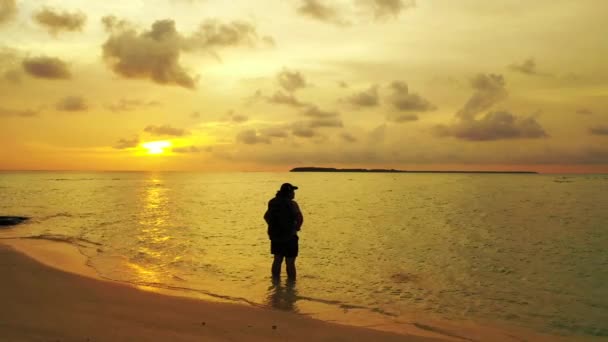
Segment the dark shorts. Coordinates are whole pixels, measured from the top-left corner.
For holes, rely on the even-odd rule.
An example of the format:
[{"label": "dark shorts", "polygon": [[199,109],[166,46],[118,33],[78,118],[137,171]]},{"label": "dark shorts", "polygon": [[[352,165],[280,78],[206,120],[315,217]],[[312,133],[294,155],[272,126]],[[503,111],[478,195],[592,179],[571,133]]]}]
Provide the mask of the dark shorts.
[{"label": "dark shorts", "polygon": [[298,242],[299,239],[296,235],[295,237],[286,241],[271,241],[271,254],[285,256],[283,257],[293,258],[298,256],[299,247]]}]

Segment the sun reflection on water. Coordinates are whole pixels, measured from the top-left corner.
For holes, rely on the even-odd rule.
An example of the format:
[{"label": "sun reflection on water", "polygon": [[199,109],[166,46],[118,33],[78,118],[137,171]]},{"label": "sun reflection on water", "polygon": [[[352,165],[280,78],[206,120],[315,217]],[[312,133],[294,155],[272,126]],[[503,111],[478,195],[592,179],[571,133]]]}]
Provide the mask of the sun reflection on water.
[{"label": "sun reflection on water", "polygon": [[137,229],[138,233],[137,238],[138,242],[137,251],[137,257],[128,264],[129,268],[134,272],[134,276],[136,280],[147,283],[162,281],[163,273],[162,266],[167,264],[167,259],[174,260],[176,256],[170,256],[170,251],[167,247],[167,242],[173,239],[169,230],[170,215],[169,204],[170,203],[168,190],[163,184],[163,179],[157,175],[151,175],[149,179],[146,181],[147,185],[141,194],[138,199],[140,203],[138,212]]},{"label": "sun reflection on water", "polygon": [[160,278],[158,272],[150,268],[147,268],[137,264],[133,263],[127,263],[127,265],[133,272],[137,281],[150,284],[151,283],[160,283]]}]

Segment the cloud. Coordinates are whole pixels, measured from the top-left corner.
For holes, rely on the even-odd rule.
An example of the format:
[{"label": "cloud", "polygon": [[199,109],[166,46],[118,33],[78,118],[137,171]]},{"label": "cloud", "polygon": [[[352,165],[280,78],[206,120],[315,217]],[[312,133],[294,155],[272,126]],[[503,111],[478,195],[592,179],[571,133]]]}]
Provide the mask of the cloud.
[{"label": "cloud", "polygon": [[14,18],[17,12],[16,0],[0,0],[0,25],[9,21],[13,18]]},{"label": "cloud", "polygon": [[321,136],[317,132],[317,128],[339,128],[343,127],[343,121],[335,117],[320,117],[318,118],[314,118],[310,120],[300,121],[291,124],[290,129],[293,135],[297,137],[304,138],[311,138]]},{"label": "cloud", "polygon": [[340,134],[340,137],[346,142],[352,143],[357,142],[357,138],[353,136],[353,135],[349,133],[344,132]]},{"label": "cloud", "polygon": [[596,135],[608,135],[608,126],[602,125],[598,125],[600,126],[595,126],[590,128],[589,131],[591,134]]},{"label": "cloud", "polygon": [[232,110],[230,110],[227,114],[224,120],[230,121],[236,123],[242,123],[248,121],[249,118],[246,116],[241,114],[237,114]]},{"label": "cloud", "polygon": [[34,20],[46,28],[51,34],[55,35],[62,31],[69,31],[73,32],[77,31],[81,31],[86,21],[86,15],[81,12],[75,12],[71,13],[66,11],[62,12],[55,11],[54,9],[48,8],[44,8],[38,12],[33,16]]},{"label": "cloud", "polygon": [[[209,19],[200,24],[199,29],[189,37],[184,37],[184,46],[186,50],[212,50],[216,48],[243,45],[252,45],[260,39],[257,35],[256,29],[252,24],[242,21],[235,21],[228,23],[222,23],[215,19]],[[265,35],[266,41],[271,37]]]},{"label": "cloud", "polygon": [[442,125],[436,126],[436,132],[441,136],[452,136],[460,139],[472,141],[485,141],[507,139],[532,138],[543,138],[549,136],[534,117],[528,117],[520,118],[509,112],[505,111],[496,111],[488,113],[479,119],[462,119],[452,126]]},{"label": "cloud", "polygon": [[156,101],[145,101],[137,99],[133,99],[121,98],[115,103],[107,104],[105,107],[111,111],[114,112],[132,111],[142,107],[150,107],[161,106],[160,102]]},{"label": "cloud", "polygon": [[233,122],[240,123],[248,121],[249,118],[247,116],[243,115],[236,114],[231,117],[231,118]]},{"label": "cloud", "polygon": [[146,132],[156,136],[183,136],[188,134],[187,130],[172,127],[169,125],[165,125],[157,126],[153,125],[149,125],[143,130]]},{"label": "cloud", "polygon": [[589,115],[593,114],[593,112],[587,108],[581,108],[577,110],[576,111],[577,114],[585,115]]},{"label": "cloud", "polygon": [[271,128],[266,128],[261,130],[262,134],[270,138],[286,138],[288,135],[286,128],[276,127],[269,127]]},{"label": "cloud", "polygon": [[55,107],[57,110],[70,112],[85,111],[89,108],[84,98],[80,96],[67,96],[58,102]]},{"label": "cloud", "polygon": [[417,114],[403,113],[395,113],[387,115],[387,119],[389,122],[400,123],[415,121],[417,121],[419,118]]},{"label": "cloud", "polygon": [[118,149],[125,149],[137,147],[139,144],[139,137],[136,136],[130,139],[120,139],[113,147],[113,148]]},{"label": "cloud", "polygon": [[473,94],[465,104],[463,108],[458,111],[457,116],[464,119],[471,119],[481,112],[487,110],[495,104],[507,97],[508,94],[505,88],[505,81],[502,75],[492,74],[477,74],[471,81],[471,85],[475,91]]},{"label": "cloud", "polygon": [[195,88],[195,78],[189,75],[179,62],[181,39],[172,20],[161,20],[153,23],[151,30],[138,34],[133,30],[129,29],[125,30],[121,29],[113,30],[111,35],[103,45],[103,56],[109,66],[115,73],[127,78],[135,78],[150,79],[159,84],[168,85],[172,84],[191,89]]},{"label": "cloud", "polygon": [[102,25],[105,27],[106,32],[110,33],[120,31],[135,30],[134,26],[129,21],[122,19],[118,19],[116,16],[110,15],[101,18]]},{"label": "cloud", "polygon": [[318,107],[315,105],[307,105],[306,110],[305,108],[302,112],[303,115],[315,118],[330,118],[339,116],[339,112],[334,112],[322,110]]},{"label": "cloud", "polygon": [[267,97],[267,101],[271,103],[278,104],[282,104],[295,107],[300,107],[307,106],[307,104],[299,101],[293,94],[286,94],[283,92],[279,90],[274,93],[271,97]]},{"label": "cloud", "polygon": [[176,147],[172,149],[173,152],[178,153],[197,153],[201,152],[201,149],[195,146],[186,146],[184,147]]},{"label": "cloud", "polygon": [[249,129],[241,131],[237,134],[236,138],[237,142],[243,143],[248,145],[263,144],[270,144],[271,142],[269,137],[262,135],[258,134],[258,132],[254,129]]},{"label": "cloud", "polygon": [[2,74],[2,78],[14,84],[18,84],[21,83],[21,79],[22,73],[18,70],[12,69],[6,71]]},{"label": "cloud", "polygon": [[374,107],[379,105],[379,98],[378,87],[379,86],[375,85],[364,91],[359,92],[352,95],[346,99],[347,102],[357,107]]},{"label": "cloud", "polygon": [[8,108],[0,107],[0,117],[8,117],[12,116],[17,117],[34,117],[38,115],[39,111],[29,109],[27,110],[14,109]]},{"label": "cloud", "polygon": [[390,86],[392,88],[393,94],[389,96],[388,100],[396,110],[402,111],[411,111],[422,112],[435,110],[437,106],[435,106],[427,100],[418,95],[414,93],[410,93],[407,85],[405,82],[397,81],[393,81]]},{"label": "cloud", "polygon": [[549,74],[537,71],[537,65],[534,59],[533,58],[529,58],[520,63],[514,63],[508,66],[509,70],[516,72],[522,73],[527,75],[548,76],[549,76]]},{"label": "cloud", "polygon": [[284,69],[277,75],[277,79],[280,86],[288,92],[292,92],[297,90],[301,88],[305,88],[307,86],[307,82],[300,72],[296,71],[291,71]]},{"label": "cloud", "polygon": [[343,127],[343,123],[342,120],[335,118],[319,118],[317,119],[309,120],[308,125],[310,128],[329,127]]},{"label": "cloud", "polygon": [[16,50],[10,48],[4,47],[0,47],[0,72],[1,78],[5,80],[15,84],[20,83],[22,74],[21,67],[22,69],[20,53]]},{"label": "cloud", "polygon": [[416,0],[355,0],[351,6],[333,7],[329,6],[328,3],[336,4],[336,1],[308,0],[300,0],[297,9],[298,14],[323,22],[343,26],[348,26],[353,22],[347,17],[357,13],[363,18],[372,17],[379,21],[392,18],[396,18],[404,11],[416,7]]},{"label": "cloud", "polygon": [[435,133],[441,137],[452,136],[462,140],[477,141],[488,141],[509,139],[538,138],[548,137],[547,133],[534,117],[519,117],[506,110],[492,111],[488,112],[480,118],[477,118],[480,112],[490,109],[493,105],[507,97],[507,93],[503,76],[495,74],[478,74],[471,81],[471,85],[474,90],[473,94],[459,111],[455,115],[456,121],[450,125],[435,125]]},{"label": "cloud", "polygon": [[174,20],[159,20],[154,22],[149,30],[139,33],[127,21],[121,21],[112,16],[101,19],[110,35],[106,42],[102,45],[103,56],[108,66],[117,74],[127,78],[142,79],[149,79],[156,83],[166,85],[175,85],[194,90],[197,78],[189,73],[180,63],[180,56],[182,52],[195,52],[200,51],[216,55],[215,49],[245,44],[251,44],[257,37],[254,27],[250,24],[237,21],[226,24],[221,23],[216,20],[208,20],[202,23],[197,31],[189,36],[185,36],[176,31]]},{"label": "cloud", "polygon": [[342,19],[340,17],[338,11],[336,8],[329,7],[319,0],[302,0],[299,7],[297,9],[297,13],[304,16],[320,21],[340,25],[344,25],[347,23]]},{"label": "cloud", "polygon": [[305,124],[295,124],[292,128],[292,134],[295,136],[303,138],[310,138],[315,137],[316,133],[315,132],[312,128]]},{"label": "cloud", "polygon": [[394,18],[398,17],[402,11],[412,8],[416,7],[416,0],[359,0],[359,3],[363,6],[369,8],[374,13],[374,17],[379,20],[381,19]]},{"label": "cloud", "polygon": [[71,79],[71,74],[66,63],[57,58],[40,56],[42,57],[25,58],[22,62],[23,69],[29,74],[37,78],[54,79]]}]

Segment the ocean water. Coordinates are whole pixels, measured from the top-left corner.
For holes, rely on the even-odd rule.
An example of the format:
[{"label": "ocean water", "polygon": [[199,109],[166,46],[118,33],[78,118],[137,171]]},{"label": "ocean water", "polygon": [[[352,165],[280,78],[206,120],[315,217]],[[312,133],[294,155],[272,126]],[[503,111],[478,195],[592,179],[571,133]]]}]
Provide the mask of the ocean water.
[{"label": "ocean water", "polygon": [[[294,173],[289,173],[1,172],[0,177],[0,215],[20,215],[32,217],[27,223],[0,231],[0,238],[25,237],[63,241],[76,245],[94,269],[104,278],[155,288],[177,290],[187,295],[273,307],[321,317],[347,315],[391,321],[418,319],[470,320],[523,327],[546,333],[585,337],[608,337],[608,175],[457,174]],[[263,215],[268,201],[282,183],[288,181],[300,187],[295,194],[304,216],[298,262],[298,280],[294,287],[270,282],[271,258]]]}]

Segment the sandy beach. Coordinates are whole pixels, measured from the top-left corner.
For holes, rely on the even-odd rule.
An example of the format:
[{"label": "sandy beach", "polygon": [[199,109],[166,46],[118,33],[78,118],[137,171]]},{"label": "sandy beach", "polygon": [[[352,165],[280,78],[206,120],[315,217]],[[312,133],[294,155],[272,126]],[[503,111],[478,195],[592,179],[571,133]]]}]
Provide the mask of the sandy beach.
[{"label": "sandy beach", "polygon": [[[3,341],[218,341],[232,340],[263,341],[269,340],[310,341],[328,340],[335,341],[369,341],[373,340],[394,341],[439,341],[435,338],[403,335],[369,329],[332,324],[291,313],[232,304],[208,302],[153,293],[116,283],[95,279],[82,275],[61,271],[38,262],[8,245],[0,245],[0,268],[4,278],[0,285],[0,300],[4,305],[0,313],[0,333]],[[45,251],[51,263],[69,261],[51,248]],[[86,272],[86,267],[82,266],[78,270]],[[75,265],[79,260],[71,260]]]},{"label": "sandy beach", "polygon": [[263,341],[269,340],[286,341],[517,341],[525,340],[544,341],[566,341],[567,338],[540,334],[518,329],[499,329],[472,322],[441,323],[433,326],[416,323],[403,324],[399,329],[375,326],[371,328],[326,322],[295,313],[237,304],[212,302],[146,291],[125,284],[103,280],[85,264],[85,257],[75,252],[75,247],[64,243],[23,239],[5,239],[0,244],[0,272],[4,275],[0,286],[0,301],[4,304],[0,314],[0,335],[3,341],[218,341],[232,340]]}]

